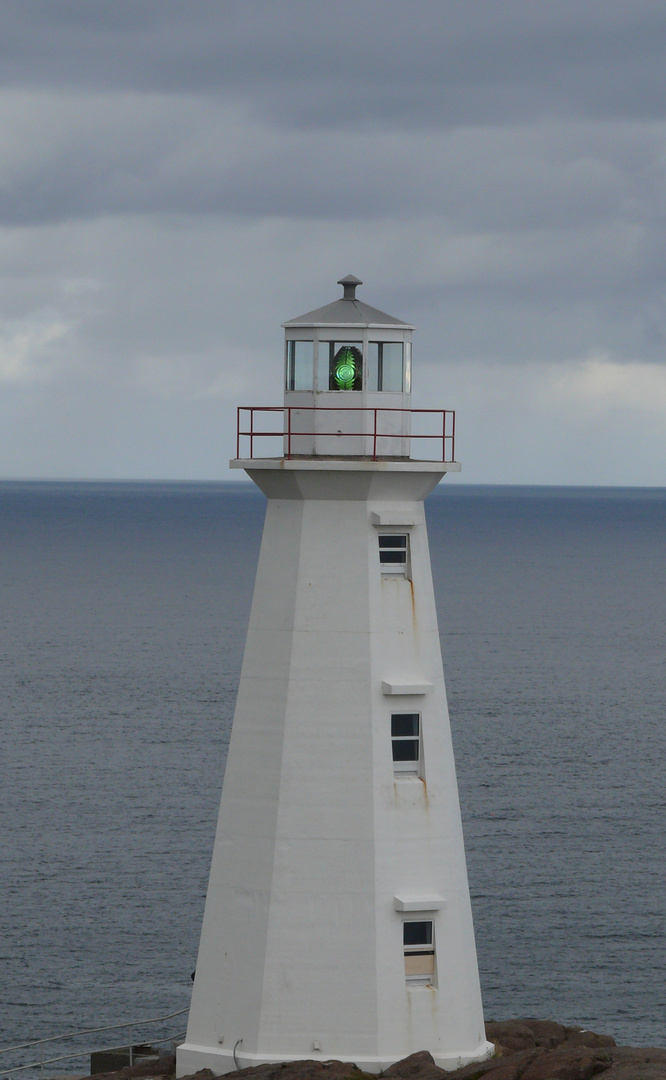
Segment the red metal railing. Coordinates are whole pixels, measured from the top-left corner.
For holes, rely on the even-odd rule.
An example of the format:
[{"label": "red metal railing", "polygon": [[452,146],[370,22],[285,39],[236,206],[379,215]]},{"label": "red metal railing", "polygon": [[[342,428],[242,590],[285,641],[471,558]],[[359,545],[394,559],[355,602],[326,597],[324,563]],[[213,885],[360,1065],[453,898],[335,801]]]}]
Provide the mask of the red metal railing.
[{"label": "red metal railing", "polygon": [[[254,443],[256,438],[276,438],[283,440],[281,456],[290,459],[295,456],[292,451],[292,440],[299,436],[347,439],[372,439],[372,455],[368,455],[373,461],[386,455],[381,454],[382,440],[428,440],[436,442],[441,449],[441,456],[425,459],[450,463],[455,460],[455,412],[450,410],[420,409],[404,409],[380,407],[290,406],[268,406],[264,407],[238,406],[237,411],[237,425],[236,458],[241,459],[241,438],[249,438],[249,454],[245,460],[254,458]],[[366,430],[349,432],[301,430],[294,426],[294,414],[310,413],[364,413],[371,421]],[[404,434],[380,430],[381,415],[389,413],[409,414],[410,418],[419,415],[429,415],[436,418],[437,431]],[[255,426],[255,414],[280,413],[284,416],[283,430],[263,430]],[[244,414],[249,414],[245,421]]]}]

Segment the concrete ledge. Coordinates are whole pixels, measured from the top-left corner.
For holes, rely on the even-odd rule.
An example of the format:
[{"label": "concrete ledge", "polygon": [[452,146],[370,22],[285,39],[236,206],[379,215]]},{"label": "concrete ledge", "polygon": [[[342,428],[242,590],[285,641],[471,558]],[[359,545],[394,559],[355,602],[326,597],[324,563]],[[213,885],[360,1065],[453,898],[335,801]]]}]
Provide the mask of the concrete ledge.
[{"label": "concrete ledge", "polygon": [[401,511],[385,512],[372,511],[370,515],[371,524],[375,526],[385,526],[406,528],[414,526],[418,523],[413,515]]},{"label": "concrete ledge", "polygon": [[298,470],[315,471],[406,472],[428,472],[441,473],[462,471],[460,462],[448,462],[407,459],[384,459],[373,460],[369,458],[334,458],[314,457],[285,459],[287,458],[272,458],[231,459],[228,466],[233,469],[258,470],[275,470],[294,471]]},{"label": "concrete ledge", "polygon": [[[324,1050],[301,1055],[293,1055],[243,1052],[241,1043],[237,1050],[236,1057],[239,1069],[260,1065],[297,1061],[321,1061],[336,1060],[355,1065],[362,1071],[379,1074],[414,1051],[408,1050],[385,1056],[352,1055],[336,1052],[335,1047],[326,1046]],[[216,1076],[237,1070],[231,1049],[207,1047],[185,1042],[177,1048],[177,1058],[176,1077],[184,1077],[208,1067]],[[456,1051],[443,1054],[431,1051],[436,1064],[441,1068],[451,1071],[473,1062],[484,1061],[496,1051],[494,1044],[485,1040],[473,1049]]]},{"label": "concrete ledge", "polygon": [[433,688],[433,684],[429,682],[393,682],[382,680],[381,686],[383,694],[387,696],[422,696],[430,692]]},{"label": "concrete ledge", "polygon": [[420,896],[394,896],[394,907],[396,911],[406,912],[419,911],[433,911],[438,910],[444,907],[446,903],[445,898],[438,894],[428,894]]}]

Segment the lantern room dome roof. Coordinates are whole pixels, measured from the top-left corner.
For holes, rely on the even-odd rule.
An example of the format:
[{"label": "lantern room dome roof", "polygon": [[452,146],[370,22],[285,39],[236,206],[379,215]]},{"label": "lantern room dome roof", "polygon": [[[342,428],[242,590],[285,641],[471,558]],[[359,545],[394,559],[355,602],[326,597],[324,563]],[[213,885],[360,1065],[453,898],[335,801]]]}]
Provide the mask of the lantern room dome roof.
[{"label": "lantern room dome roof", "polygon": [[355,291],[357,286],[364,283],[351,274],[337,282],[343,286],[344,296],[329,304],[294,318],[282,324],[283,328],[313,326],[378,327],[400,327],[406,330],[415,329],[412,325],[377,309],[356,298]]}]

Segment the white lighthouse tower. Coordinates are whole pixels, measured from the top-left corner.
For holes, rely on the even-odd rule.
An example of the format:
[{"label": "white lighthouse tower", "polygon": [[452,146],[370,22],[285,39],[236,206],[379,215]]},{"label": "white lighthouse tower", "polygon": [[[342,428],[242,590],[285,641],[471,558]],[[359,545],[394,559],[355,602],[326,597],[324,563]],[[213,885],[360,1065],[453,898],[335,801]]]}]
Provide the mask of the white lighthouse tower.
[{"label": "white lighthouse tower", "polygon": [[[231,467],[244,469],[269,499],[225,777],[186,1040],[178,1049],[178,1076],[207,1067],[217,1074],[255,1064],[302,1059],[342,1059],[374,1073],[415,1051],[428,1050],[444,1069],[486,1057],[492,1048],[485,1036],[458,798],[428,548],[423,501],[447,471],[460,469],[453,459],[451,414],[429,409],[433,438],[416,440],[411,429],[411,351],[413,327],[356,299],[356,278],[347,277],[342,299],[286,323],[284,407],[239,410],[239,449]],[[274,457],[262,456],[275,412],[285,415]]]}]

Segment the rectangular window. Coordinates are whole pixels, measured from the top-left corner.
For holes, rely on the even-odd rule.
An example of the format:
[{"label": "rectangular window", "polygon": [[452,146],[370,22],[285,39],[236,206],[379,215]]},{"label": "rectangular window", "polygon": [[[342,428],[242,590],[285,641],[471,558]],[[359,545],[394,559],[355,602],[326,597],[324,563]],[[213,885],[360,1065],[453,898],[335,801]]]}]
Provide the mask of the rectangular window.
[{"label": "rectangular window", "polygon": [[406,575],[408,567],[409,544],[407,534],[381,534],[378,536],[380,565],[382,574],[392,573]]},{"label": "rectangular window", "polygon": [[421,757],[420,748],[420,715],[413,713],[393,713],[391,717],[391,732],[393,765],[395,773],[409,773],[418,775]]},{"label": "rectangular window", "polygon": [[380,349],[381,367],[380,365],[381,390],[389,392],[403,392],[403,352],[402,343],[390,342],[384,342]]},{"label": "rectangular window", "polygon": [[286,386],[287,391],[307,391],[313,389],[313,341],[287,341]]},{"label": "rectangular window", "polygon": [[403,942],[406,979],[408,983],[415,984],[432,985],[435,972],[434,956],[435,952],[434,944],[433,921],[428,921],[403,922]]},{"label": "rectangular window", "polygon": [[369,342],[368,367],[369,388],[371,391],[402,392],[403,388],[403,342]]}]

